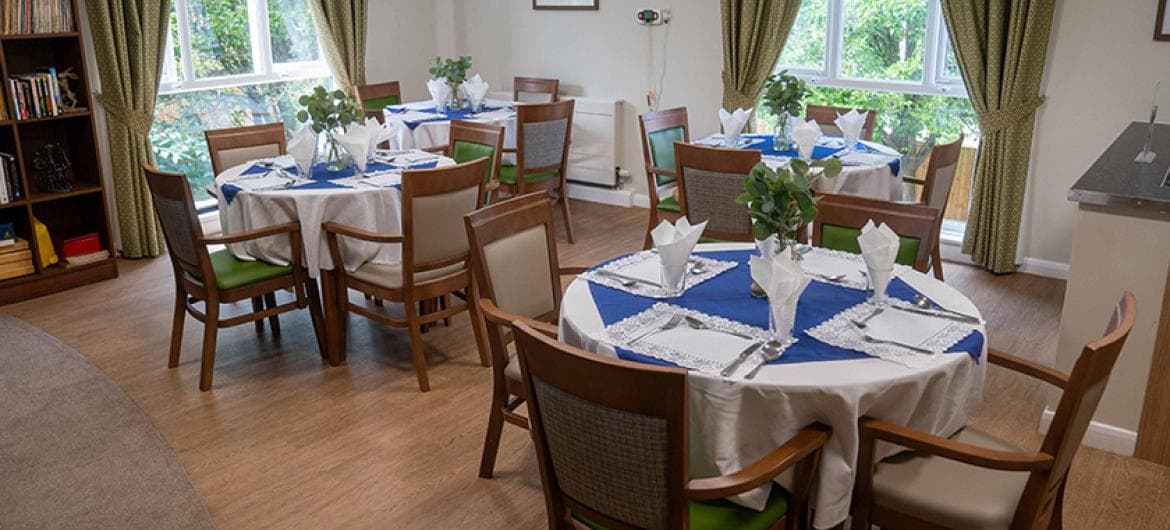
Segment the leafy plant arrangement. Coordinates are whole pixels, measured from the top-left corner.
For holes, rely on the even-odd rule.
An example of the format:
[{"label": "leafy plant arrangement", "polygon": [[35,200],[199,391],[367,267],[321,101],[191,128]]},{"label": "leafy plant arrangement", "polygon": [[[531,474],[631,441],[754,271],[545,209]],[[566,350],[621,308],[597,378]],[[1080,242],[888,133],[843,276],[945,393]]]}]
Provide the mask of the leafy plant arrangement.
[{"label": "leafy plant arrangement", "polygon": [[802,104],[808,92],[807,83],[784,70],[769,77],[766,82],[762,100],[763,105],[774,115],[778,116],[785,114],[792,116],[801,116],[803,111]]},{"label": "leafy plant arrangement", "polygon": [[364,114],[352,96],[340,90],[329,91],[319,85],[314,88],[312,93],[300,96],[297,102],[305,108],[297,112],[296,117],[300,123],[309,123],[313,131],[319,134],[324,133],[326,140],[326,168],[330,170],[340,170],[347,164],[342,156],[335,134],[338,130],[344,131],[350,124],[362,121]]},{"label": "leafy plant arrangement", "polygon": [[456,59],[436,57],[431,60],[429,69],[432,79],[446,79],[447,83],[452,85],[457,86],[466,80],[467,71],[471,67],[472,57],[468,56],[462,56]]},{"label": "leafy plant arrangement", "polygon": [[816,204],[818,200],[812,189],[813,182],[822,177],[832,178],[840,174],[842,167],[840,160],[831,158],[810,163],[797,159],[791,159],[789,166],[773,170],[762,162],[753,167],[745,182],[745,192],[736,198],[737,204],[747,205],[749,215],[754,222],[752,227],[753,237],[758,240],[766,240],[775,234],[779,240],[778,252],[796,238],[797,230],[814,220],[818,212]]}]

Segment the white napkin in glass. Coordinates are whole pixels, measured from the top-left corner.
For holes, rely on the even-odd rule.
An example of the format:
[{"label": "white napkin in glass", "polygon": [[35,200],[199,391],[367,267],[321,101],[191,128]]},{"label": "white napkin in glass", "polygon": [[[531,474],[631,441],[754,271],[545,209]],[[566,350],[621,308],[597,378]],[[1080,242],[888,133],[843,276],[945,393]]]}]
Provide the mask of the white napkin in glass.
[{"label": "white napkin in glass", "polygon": [[435,109],[442,110],[445,106],[450,96],[450,86],[444,77],[439,79],[432,79],[427,81],[427,88],[431,96]]},{"label": "white napkin in glass", "polygon": [[806,121],[801,120],[793,127],[791,135],[793,140],[796,144],[799,152],[799,158],[807,160],[812,158],[813,149],[823,134],[819,124],[812,120]]},{"label": "white napkin in glass", "polygon": [[876,293],[883,293],[892,276],[892,271],[900,245],[899,236],[884,223],[877,227],[870,219],[862,229],[858,241],[871,278],[872,285]]},{"label": "white napkin in glass", "polygon": [[370,117],[365,118],[365,127],[368,133],[369,144],[367,151],[368,156],[376,152],[378,145],[389,140],[395,135],[395,130],[380,122],[376,118]]},{"label": "white napkin in glass", "polygon": [[343,133],[337,136],[338,142],[345,151],[350,155],[360,171],[365,172],[368,157],[371,152],[371,147],[377,143],[371,144],[371,137],[375,131],[371,130],[366,124],[360,123],[353,123],[348,126]]},{"label": "white napkin in glass", "polygon": [[754,256],[750,258],[751,277],[764,291],[767,296],[772,317],[777,332],[783,335],[788,335],[794,326],[797,304],[810,279],[798,263],[794,262],[791,257],[792,248],[788,248],[770,258]]},{"label": "white napkin in glass", "polygon": [[306,125],[293,134],[286,147],[288,154],[292,156],[299,171],[301,176],[310,176],[318,145],[318,134],[312,130],[311,126]]},{"label": "white napkin in glass", "polygon": [[697,225],[691,225],[684,216],[673,225],[664,219],[650,234],[660,257],[664,279],[671,285],[677,285],[678,281],[685,272],[688,260],[694,247],[697,243],[707,223],[706,221]]},{"label": "white napkin in glass", "polygon": [[461,89],[471,105],[471,109],[479,109],[486,97],[489,90],[489,85],[483,81],[480,75],[476,75],[465,81],[461,85]]},{"label": "white napkin in glass", "polygon": [[723,145],[727,147],[736,147],[740,136],[747,123],[753,108],[746,109],[738,108],[733,112],[729,112],[725,109],[721,108],[719,111],[719,118],[721,122],[723,130]]},{"label": "white napkin in glass", "polygon": [[846,149],[851,150],[856,148],[863,127],[868,115],[868,112],[857,113],[856,109],[851,109],[845,114],[838,114],[835,123],[842,132],[844,139]]}]

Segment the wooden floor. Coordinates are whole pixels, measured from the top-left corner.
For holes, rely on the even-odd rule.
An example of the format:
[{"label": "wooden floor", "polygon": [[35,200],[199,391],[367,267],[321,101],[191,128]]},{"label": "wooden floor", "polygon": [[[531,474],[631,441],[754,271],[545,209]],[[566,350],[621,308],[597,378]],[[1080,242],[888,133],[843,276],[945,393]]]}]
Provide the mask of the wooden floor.
[{"label": "wooden floor", "polygon": [[[545,520],[538,474],[526,432],[506,425],[494,480],[476,478],[489,402],[490,372],[479,365],[465,315],[425,335],[433,391],[418,392],[405,332],[379,327],[357,317],[351,321],[348,364],[329,368],[316,352],[307,313],[283,316],[283,336],[257,335],[250,324],[221,332],[214,389],[205,393],[198,392],[200,326],[189,318],[180,368],[166,369],[174,285],[168,260],[163,259],[120,262],[122,274],[118,279],[0,309],[36,325],[81,352],[122,387],[154,421],[175,450],[220,528],[298,527],[409,528],[541,528]],[[1170,518],[1170,468],[1083,448],[1073,468],[1067,493],[1065,523],[1072,529],[1166,529]],[[968,267],[947,264],[948,281],[972,298],[987,317],[991,346],[1050,362],[1054,357],[1064,283],[1022,274],[995,276]],[[561,265],[591,264],[641,247],[645,210],[573,203],[578,244],[560,246]],[[971,423],[1030,448],[1041,440],[1035,428],[1047,389],[1026,379],[991,366],[983,406]]]}]

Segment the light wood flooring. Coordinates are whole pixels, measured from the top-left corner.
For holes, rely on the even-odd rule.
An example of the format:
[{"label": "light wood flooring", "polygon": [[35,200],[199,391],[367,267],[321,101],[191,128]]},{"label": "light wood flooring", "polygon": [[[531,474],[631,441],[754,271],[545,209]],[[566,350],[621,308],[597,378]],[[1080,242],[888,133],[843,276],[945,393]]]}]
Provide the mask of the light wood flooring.
[{"label": "light wood flooring", "polygon": [[[113,379],[155,422],[180,459],[220,528],[541,528],[546,523],[538,473],[527,433],[506,424],[494,480],[476,478],[489,403],[490,371],[479,364],[465,314],[456,318],[451,326],[425,333],[432,391],[418,392],[405,331],[380,327],[360,318],[351,319],[348,363],[331,368],[319,358],[305,311],[282,316],[283,336],[258,335],[250,325],[221,331],[213,391],[198,392],[200,325],[189,317],[180,367],[166,369],[174,285],[168,260],[121,261],[118,279],[14,305],[0,307],[0,311],[20,317],[74,347]],[[1071,529],[1164,529],[1170,526],[1170,468],[1085,448],[1077,455],[1067,493],[1065,524]],[[1054,357],[1064,282],[1021,274],[996,276],[969,267],[947,264],[947,280],[973,299],[987,317],[991,346],[1050,362]],[[572,206],[579,243],[560,246],[561,265],[590,265],[641,247],[646,211],[575,202]],[[971,423],[1030,448],[1040,443],[1035,423],[1043,406],[1046,388],[1027,379],[991,366],[983,406]]]}]

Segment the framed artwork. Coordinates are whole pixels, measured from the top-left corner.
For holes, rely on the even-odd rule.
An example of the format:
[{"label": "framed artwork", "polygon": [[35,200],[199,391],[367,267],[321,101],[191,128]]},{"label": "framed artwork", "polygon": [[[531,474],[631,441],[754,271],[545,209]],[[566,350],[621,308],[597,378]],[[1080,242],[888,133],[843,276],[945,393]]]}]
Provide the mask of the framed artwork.
[{"label": "framed artwork", "polygon": [[599,0],[532,0],[534,10],[599,10]]},{"label": "framed artwork", "polygon": [[1168,13],[1169,8],[1167,0],[1159,0],[1155,26],[1154,39],[1160,41],[1170,41],[1170,13]]}]

